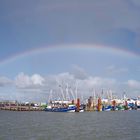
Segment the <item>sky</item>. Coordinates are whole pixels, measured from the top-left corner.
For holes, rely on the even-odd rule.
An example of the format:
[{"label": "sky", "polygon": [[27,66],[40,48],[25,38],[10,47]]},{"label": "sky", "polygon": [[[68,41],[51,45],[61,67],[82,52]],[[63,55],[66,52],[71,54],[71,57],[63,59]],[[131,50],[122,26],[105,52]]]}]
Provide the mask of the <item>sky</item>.
[{"label": "sky", "polygon": [[78,97],[87,97],[91,95],[95,92],[98,96],[104,91],[104,96],[111,92],[115,96],[121,97],[124,93],[129,97],[136,97],[140,96],[140,25],[140,0],[119,0],[115,1],[109,0],[62,0],[29,0],[5,0],[0,2],[0,100],[39,101],[47,101],[51,94],[55,98],[61,98],[62,92],[66,95],[67,93],[76,96],[76,88]]}]

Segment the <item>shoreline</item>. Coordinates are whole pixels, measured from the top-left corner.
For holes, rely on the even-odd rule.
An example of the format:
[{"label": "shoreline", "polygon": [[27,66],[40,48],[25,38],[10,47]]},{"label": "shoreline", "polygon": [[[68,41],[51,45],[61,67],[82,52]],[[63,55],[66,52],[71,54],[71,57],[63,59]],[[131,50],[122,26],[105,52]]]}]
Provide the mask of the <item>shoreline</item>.
[{"label": "shoreline", "polygon": [[27,105],[27,107],[1,107],[0,110],[11,111],[44,111],[44,108],[41,107],[35,108],[30,107],[30,109]]}]

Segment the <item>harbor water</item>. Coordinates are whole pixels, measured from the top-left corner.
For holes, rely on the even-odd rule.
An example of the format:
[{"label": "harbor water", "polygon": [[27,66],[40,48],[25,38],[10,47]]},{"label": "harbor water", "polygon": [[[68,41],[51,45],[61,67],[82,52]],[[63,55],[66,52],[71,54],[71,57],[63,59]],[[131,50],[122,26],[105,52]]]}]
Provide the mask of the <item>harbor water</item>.
[{"label": "harbor water", "polygon": [[94,112],[72,113],[62,113],[48,112],[40,111],[32,112],[34,111],[29,112],[25,112],[23,111],[19,112],[13,111],[0,111],[0,140],[140,140],[140,111],[133,110],[131,111],[121,111],[99,112]]}]

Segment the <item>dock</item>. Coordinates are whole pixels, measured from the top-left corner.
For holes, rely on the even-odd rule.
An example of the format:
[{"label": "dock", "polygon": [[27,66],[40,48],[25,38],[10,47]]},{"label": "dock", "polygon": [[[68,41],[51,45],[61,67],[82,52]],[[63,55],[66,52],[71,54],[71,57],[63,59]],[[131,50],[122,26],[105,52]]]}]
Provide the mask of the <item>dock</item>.
[{"label": "dock", "polygon": [[44,109],[44,107],[42,106],[35,106],[32,104],[31,103],[27,104],[23,104],[10,102],[0,102],[0,110],[4,110],[15,111],[43,111]]}]

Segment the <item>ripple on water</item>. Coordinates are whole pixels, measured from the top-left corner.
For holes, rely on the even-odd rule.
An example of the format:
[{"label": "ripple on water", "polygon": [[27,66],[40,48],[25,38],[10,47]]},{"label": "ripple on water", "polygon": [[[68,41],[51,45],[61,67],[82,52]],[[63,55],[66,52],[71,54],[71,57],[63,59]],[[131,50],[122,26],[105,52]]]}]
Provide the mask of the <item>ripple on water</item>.
[{"label": "ripple on water", "polygon": [[90,139],[99,140],[135,140],[139,140],[140,138],[140,121],[139,117],[140,115],[140,111],[127,111],[105,112],[95,112],[73,113],[66,113],[32,112],[20,112],[4,111],[0,111],[0,140],[26,140],[24,139],[33,140],[86,140]]}]

